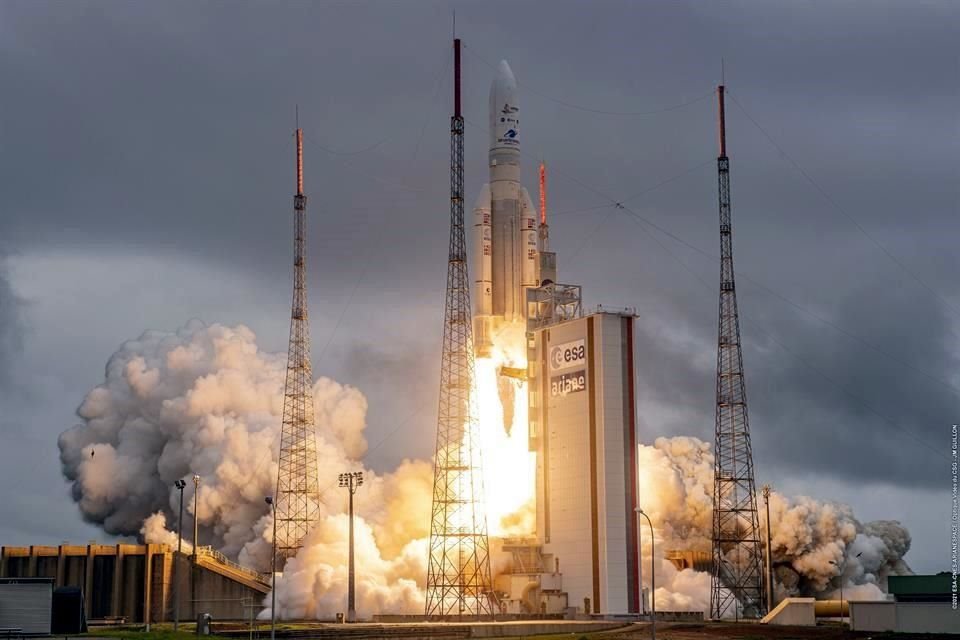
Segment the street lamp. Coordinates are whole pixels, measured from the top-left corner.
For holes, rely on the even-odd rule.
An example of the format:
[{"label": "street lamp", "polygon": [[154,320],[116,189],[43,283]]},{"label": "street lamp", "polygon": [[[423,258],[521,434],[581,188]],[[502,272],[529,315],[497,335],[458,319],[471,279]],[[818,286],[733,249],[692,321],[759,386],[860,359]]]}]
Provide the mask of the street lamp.
[{"label": "street lamp", "polygon": [[[840,619],[842,624],[844,618],[844,611],[843,607],[844,603],[843,594],[843,585],[845,568],[847,561],[846,557],[844,556],[842,564],[838,563],[834,560],[830,560],[829,563],[837,567],[840,573]],[[860,552],[854,557],[859,558],[863,552]]]},{"label": "street lamp", "polygon": [[194,496],[194,522],[193,541],[194,545],[193,554],[194,564],[196,564],[199,546],[198,533],[198,492],[200,480],[200,476],[194,473],[193,480],[195,489]]},{"label": "street lamp", "polygon": [[655,629],[655,617],[656,613],[655,598],[655,565],[654,567],[655,558],[654,535],[651,521],[648,515],[638,506],[635,510],[638,523],[638,529],[641,525],[640,516],[646,518],[650,530],[651,542],[651,633],[652,640],[656,640]]},{"label": "street lamp", "polygon": [[642,550],[642,529],[639,514],[636,515],[637,523],[637,541],[638,585],[640,600],[640,610],[639,612],[642,617],[646,612],[646,606],[645,599],[643,595],[643,585]]},{"label": "street lamp", "polygon": [[276,508],[274,500],[272,496],[265,496],[265,503],[271,507],[273,522],[273,538],[271,568],[271,640],[275,640],[276,618],[276,548],[277,544],[276,533],[277,529],[276,514]]},{"label": "street lamp", "polygon": [[178,631],[178,626],[180,614],[180,583],[178,577],[178,568],[182,551],[182,531],[183,509],[183,491],[186,485],[184,479],[179,479],[175,481],[175,486],[179,491],[179,507],[178,530],[178,538],[177,553],[174,559],[173,570],[174,594],[174,632]]},{"label": "street lamp", "polygon": [[348,489],[349,495],[349,558],[348,581],[348,601],[347,622],[356,622],[355,597],[355,575],[354,552],[354,516],[353,497],[358,487],[363,484],[363,471],[344,473],[339,474],[339,487]]},{"label": "street lamp", "polygon": [[766,560],[765,564],[767,611],[768,613],[772,611],[774,606],[773,599],[772,549],[771,544],[771,532],[770,509],[769,501],[771,490],[769,485],[762,486],[762,493],[765,504],[766,512]]},{"label": "street lamp", "polygon": [[198,474],[193,475],[194,492],[193,547],[191,577],[191,607],[193,616],[196,617],[198,600],[197,599],[197,584],[199,571],[198,566],[199,541],[198,536],[198,498],[200,479]]}]

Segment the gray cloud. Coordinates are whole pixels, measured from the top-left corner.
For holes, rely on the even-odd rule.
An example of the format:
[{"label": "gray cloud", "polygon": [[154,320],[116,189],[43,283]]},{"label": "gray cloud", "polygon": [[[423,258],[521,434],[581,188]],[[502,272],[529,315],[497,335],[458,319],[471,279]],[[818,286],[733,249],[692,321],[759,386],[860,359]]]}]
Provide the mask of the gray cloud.
[{"label": "gray cloud", "polygon": [[0,253],[0,392],[6,391],[11,384],[16,380],[16,362],[22,353],[23,341],[23,327],[21,311],[22,302],[13,289],[9,277],[7,265],[4,256]]}]

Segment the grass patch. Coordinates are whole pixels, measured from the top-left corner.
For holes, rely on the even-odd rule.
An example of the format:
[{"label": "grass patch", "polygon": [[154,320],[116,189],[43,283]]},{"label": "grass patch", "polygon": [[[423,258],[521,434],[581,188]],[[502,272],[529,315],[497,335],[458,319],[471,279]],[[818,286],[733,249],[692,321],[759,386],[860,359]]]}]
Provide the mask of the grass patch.
[{"label": "grass patch", "polygon": [[197,640],[193,629],[187,631],[182,628],[187,625],[181,625],[181,630],[174,632],[172,628],[159,628],[154,624],[148,633],[143,626],[129,627],[107,627],[93,628],[85,635],[89,637],[103,637],[116,638],[120,640]]}]

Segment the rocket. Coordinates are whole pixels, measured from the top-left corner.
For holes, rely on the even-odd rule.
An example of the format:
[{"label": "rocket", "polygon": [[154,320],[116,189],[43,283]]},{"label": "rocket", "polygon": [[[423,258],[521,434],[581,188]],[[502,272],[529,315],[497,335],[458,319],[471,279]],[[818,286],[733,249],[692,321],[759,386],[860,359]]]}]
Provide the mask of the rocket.
[{"label": "rocket", "polygon": [[520,185],[520,114],[515,76],[506,61],[501,61],[491,87],[489,101],[489,183],[482,187],[474,211],[473,271],[475,278],[474,336],[477,356],[490,356],[494,337],[503,325],[526,322],[526,289],[538,286],[538,242],[537,213],[527,189]]}]

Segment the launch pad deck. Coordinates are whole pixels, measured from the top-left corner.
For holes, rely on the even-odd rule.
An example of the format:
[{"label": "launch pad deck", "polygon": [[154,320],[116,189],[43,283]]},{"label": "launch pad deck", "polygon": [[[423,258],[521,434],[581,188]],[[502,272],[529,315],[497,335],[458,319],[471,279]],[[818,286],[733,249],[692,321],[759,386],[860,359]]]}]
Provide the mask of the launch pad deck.
[{"label": "launch pad deck", "polygon": [[[622,621],[600,620],[534,620],[491,622],[428,622],[411,616],[408,622],[396,621],[343,624],[330,622],[299,623],[286,628],[278,628],[275,635],[279,638],[317,639],[334,638],[353,638],[366,640],[384,638],[429,638],[433,640],[479,638],[499,638],[567,634],[590,634],[627,628],[629,624]],[[248,638],[250,633],[249,627],[240,623],[215,623],[212,629],[215,635],[234,638]],[[269,625],[260,620],[252,635],[261,638],[270,636]]]},{"label": "launch pad deck", "polygon": [[[523,621],[488,622],[404,622],[344,624],[332,623],[298,623],[295,628],[277,629],[277,638],[325,639],[350,638],[369,640],[399,638],[428,638],[432,640],[478,638],[523,638],[538,637],[542,640],[578,640],[585,637],[589,640],[646,640],[650,638],[650,626],[648,622],[626,623],[619,621],[529,620]],[[657,637],[664,640],[822,640],[864,638],[863,634],[833,625],[822,625],[806,627],[767,625],[756,622],[717,622],[707,621],[698,623],[680,622],[658,622],[656,626]],[[215,632],[217,636],[248,637],[249,629],[229,631],[217,628]],[[261,622],[253,637],[264,639],[269,637],[269,624],[265,625]],[[911,637],[933,639],[932,635],[919,634]]]}]

